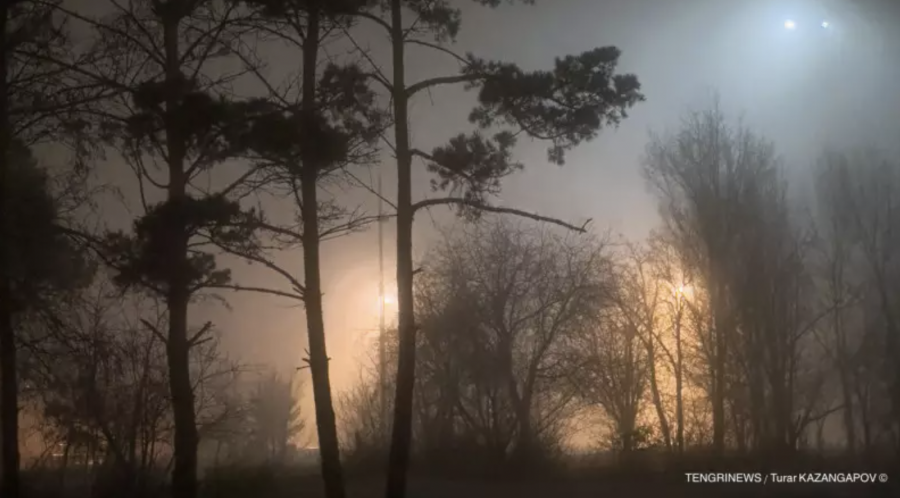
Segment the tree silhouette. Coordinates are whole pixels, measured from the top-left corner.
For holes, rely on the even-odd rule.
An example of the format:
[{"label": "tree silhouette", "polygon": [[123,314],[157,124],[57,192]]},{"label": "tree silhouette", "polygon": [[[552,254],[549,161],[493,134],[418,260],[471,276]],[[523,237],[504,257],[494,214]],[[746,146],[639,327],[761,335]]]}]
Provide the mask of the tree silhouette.
[{"label": "tree silhouette", "polygon": [[[69,41],[59,19],[53,17],[55,1],[19,1],[0,4],[0,158],[4,159],[0,167],[0,240],[0,305],[0,390],[3,480],[0,490],[6,496],[19,497],[18,421],[16,415],[19,406],[16,367],[16,314],[50,297],[43,295],[44,291],[64,282],[71,272],[66,271],[51,277],[53,270],[77,268],[60,266],[60,257],[71,249],[55,229],[62,206],[58,201],[59,192],[51,192],[46,174],[37,168],[29,148],[50,140],[74,147],[74,158],[81,159],[86,151],[80,111],[98,97],[97,89],[46,60],[54,56],[76,63],[81,60],[69,50]],[[33,223],[24,224],[23,213],[35,216]],[[38,271],[31,277],[24,276],[30,271]]]},{"label": "tree silhouette", "polygon": [[[27,329],[34,337],[25,346],[24,380],[32,390],[29,401],[39,401],[41,436],[60,451],[63,470],[69,465],[104,463],[95,484],[116,493],[143,493],[156,484],[153,474],[171,456],[172,426],[172,407],[168,393],[168,371],[164,341],[143,322],[150,323],[157,330],[165,328],[166,312],[162,299],[137,293],[122,293],[109,279],[109,272],[98,272],[92,285],[57,300],[52,308],[40,311],[41,321],[27,324]],[[230,399],[238,368],[223,356],[216,337],[212,334],[191,350],[191,368],[198,429],[202,439],[216,433],[240,411]]]},{"label": "tree silhouette", "polygon": [[[270,110],[260,101],[238,101],[230,97],[224,87],[235,75],[209,72],[209,64],[233,52],[237,7],[216,1],[170,2],[144,0],[123,5],[114,3],[112,13],[97,20],[70,10],[62,11],[72,20],[93,31],[97,62],[86,66],[65,66],[110,90],[112,96],[104,102],[98,130],[101,139],[112,146],[134,173],[139,185],[144,214],[135,220],[131,233],[111,232],[101,241],[90,242],[108,264],[117,271],[116,281],[125,288],[142,290],[165,300],[167,311],[166,331],[156,330],[151,323],[144,324],[165,341],[174,426],[173,496],[188,498],[196,496],[198,431],[190,366],[190,351],[210,331],[211,323],[191,334],[189,319],[190,303],[207,289],[233,289],[229,270],[218,268],[212,249],[229,245],[251,254],[257,241],[253,231],[260,218],[254,210],[243,210],[238,200],[247,193],[240,188],[259,171],[250,169],[218,191],[209,192],[198,185],[197,179],[210,174],[220,162],[240,155],[258,119]],[[147,197],[154,188],[165,200],[153,203]],[[166,180],[157,177],[159,169],[165,173]]]},{"label": "tree silhouette", "polygon": [[61,293],[81,286],[89,280],[90,268],[84,256],[66,235],[58,229],[59,207],[46,172],[38,166],[29,149],[14,141],[6,150],[3,180],[3,208],[0,220],[3,224],[4,267],[3,282],[8,290],[2,301],[6,321],[3,333],[3,369],[4,395],[2,413],[5,424],[3,436],[5,492],[16,493],[18,465],[18,379],[17,372],[20,362],[17,356],[18,343],[25,339],[21,336],[23,323],[31,319],[33,313],[51,306]]},{"label": "tree silhouette", "polygon": [[796,449],[805,428],[834,410],[822,398],[827,371],[821,367],[822,352],[814,333],[834,310],[834,302],[821,306],[811,282],[809,230],[798,224],[772,143],[745,127],[730,127],[717,104],[708,110],[690,114],[679,131],[668,138],[655,137],[649,146],[645,173],[660,197],[667,235],[672,241],[687,272],[698,277],[695,282],[708,302],[709,313],[699,335],[708,372],[708,391],[712,414],[714,448],[721,454],[729,441],[740,448],[771,451],[775,456]]},{"label": "tree silhouette", "polygon": [[[894,359],[900,350],[900,326],[898,322],[900,295],[893,280],[898,271],[895,198],[900,181],[900,166],[883,153],[873,148],[858,148],[845,151],[828,151],[820,160],[819,194],[822,198],[817,210],[821,217],[829,301],[836,311],[832,321],[832,335],[828,355],[840,372],[844,403],[846,436],[855,439],[854,419],[858,419],[863,449],[868,452],[888,440],[900,452],[900,372]],[[853,327],[854,320],[862,317],[862,326]]]},{"label": "tree silhouette", "polygon": [[320,268],[320,246],[322,241],[359,229],[375,219],[362,216],[321,195],[322,185],[341,181],[349,166],[370,161],[375,151],[373,144],[382,128],[383,115],[375,108],[375,94],[369,89],[367,76],[354,64],[342,65],[330,60],[320,71],[320,62],[328,43],[338,38],[350,19],[342,14],[354,10],[359,1],[325,2],[310,0],[250,0],[239,2],[253,8],[245,24],[263,38],[276,40],[298,49],[300,62],[299,75],[283,83],[270,81],[257,66],[265,62],[265,58],[248,49],[240,51],[240,56],[269,93],[267,97],[270,111],[248,137],[249,158],[266,172],[275,188],[286,193],[295,203],[297,223],[293,226],[260,226],[286,247],[297,247],[303,250],[303,278],[299,278],[270,259],[248,258],[266,266],[288,282],[305,308],[309,349],[308,363],[312,379],[321,467],[327,497],[341,498],[345,495],[328,365]]},{"label": "tree silhouette", "polygon": [[[404,497],[412,431],[416,332],[413,291],[412,225],[417,211],[434,206],[448,205],[473,218],[481,211],[507,213],[563,225],[575,230],[584,229],[542,216],[515,209],[490,206],[487,197],[498,192],[501,180],[523,166],[512,159],[512,149],[519,134],[550,142],[547,159],[556,164],[563,164],[565,151],[594,138],[603,126],[616,124],[627,115],[627,109],[643,99],[637,78],[633,75],[614,74],[620,51],[614,47],[603,47],[557,59],[552,70],[525,71],[513,64],[484,60],[470,54],[462,57],[446,47],[458,35],[462,13],[448,1],[383,0],[356,12],[357,16],[371,21],[389,36],[393,68],[390,76],[377,71],[373,77],[383,85],[391,97],[394,126],[394,149],[398,165],[397,230],[397,264],[399,351],[394,419],[386,494],[390,498]],[[421,92],[446,84],[463,84],[467,89],[478,90],[478,104],[470,114],[470,121],[480,129],[468,134],[461,134],[429,153],[417,149],[411,144],[408,112],[411,99]],[[405,61],[406,48],[412,45],[429,48],[459,61],[460,71],[408,84]],[[433,185],[434,190],[449,192],[450,196],[413,202],[411,176],[413,158],[420,158],[437,177]],[[475,0],[481,5],[497,7],[500,0]]]},{"label": "tree silhouette", "polygon": [[[449,319],[449,314],[422,322],[421,350],[430,360],[421,375],[429,377],[435,369],[450,368],[469,381],[433,378],[431,384],[455,391],[458,401],[452,405],[468,422],[477,419],[484,399],[461,394],[471,387],[476,392],[487,392],[493,387],[499,387],[498,397],[505,404],[512,425],[504,428],[512,437],[513,455],[518,462],[533,463],[542,455],[541,438],[550,432],[560,416],[573,406],[574,393],[569,392],[571,384],[565,381],[574,365],[568,360],[573,355],[569,347],[588,325],[612,284],[611,266],[602,244],[588,238],[573,240],[550,231],[515,225],[502,220],[489,220],[460,237],[448,238],[432,256],[422,283],[454,298],[445,303],[451,307],[460,305],[466,319],[458,318],[459,329]],[[433,349],[453,351],[443,355]],[[505,448],[496,454],[505,456]]]}]

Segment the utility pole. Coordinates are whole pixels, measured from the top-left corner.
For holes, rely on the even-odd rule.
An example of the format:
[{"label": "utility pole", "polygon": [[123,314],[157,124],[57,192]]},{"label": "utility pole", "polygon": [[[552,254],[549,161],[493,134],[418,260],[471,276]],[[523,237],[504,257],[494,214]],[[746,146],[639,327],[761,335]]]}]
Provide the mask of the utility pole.
[{"label": "utility pole", "polygon": [[379,269],[379,371],[379,405],[383,435],[387,435],[387,421],[388,417],[387,402],[386,346],[385,305],[385,299],[383,242],[383,225],[385,221],[383,214],[382,187],[382,175],[379,169],[377,183],[378,207],[378,247]]}]

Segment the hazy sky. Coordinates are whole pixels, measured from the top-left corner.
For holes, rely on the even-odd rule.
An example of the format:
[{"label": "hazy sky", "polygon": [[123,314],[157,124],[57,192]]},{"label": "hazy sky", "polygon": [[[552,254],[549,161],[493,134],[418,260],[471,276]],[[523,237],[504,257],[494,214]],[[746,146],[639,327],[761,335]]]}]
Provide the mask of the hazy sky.
[{"label": "hazy sky", "polygon": [[[461,1],[466,10],[457,49],[521,64],[525,68],[550,68],[554,57],[611,44],[622,48],[621,70],[638,74],[648,101],[638,105],[618,129],[607,129],[598,139],[571,152],[563,168],[547,163],[544,144],[522,142],[518,152],[528,171],[506,181],[501,203],[578,222],[592,217],[595,230],[610,229],[637,240],[657,223],[656,207],[640,176],[640,162],[648,131],[672,129],[686,110],[707,104],[713,91],[719,92],[724,109],[774,140],[792,172],[807,169],[820,147],[866,141],[893,147],[897,143],[900,106],[896,84],[900,79],[900,51],[856,10],[866,0],[538,0],[537,6],[508,6],[492,11]],[[329,243],[323,252],[326,323],[334,389],[346,389],[357,377],[355,358],[363,353],[362,338],[377,328],[377,239],[374,230]],[[231,352],[247,361],[267,363],[285,370],[299,364],[306,336],[303,311],[265,296],[231,295],[232,310],[199,310],[216,321]],[[458,88],[443,88],[417,97],[411,115],[414,146],[426,150],[471,127],[465,121],[473,99]],[[452,60],[411,50],[409,81],[450,72],[456,67]],[[453,219],[445,210],[420,214],[416,227],[416,255],[421,255],[435,239],[435,226]],[[240,265],[235,274],[244,281],[260,284],[279,282],[263,271]],[[385,268],[388,281],[393,281],[394,229],[388,224],[385,231]],[[386,42],[368,28],[358,32],[384,61]],[[387,197],[393,197],[395,178],[389,156],[382,168]],[[364,203],[374,210],[373,201],[358,193],[346,196],[349,204]],[[427,176],[418,173],[416,197],[427,195]],[[797,30],[789,31],[782,25],[787,18],[797,21]],[[300,58],[286,57],[275,61],[288,67]],[[301,254],[294,255],[293,268],[301,268]],[[826,18],[831,26],[827,31],[818,26]],[[312,414],[310,396],[303,403]]]}]

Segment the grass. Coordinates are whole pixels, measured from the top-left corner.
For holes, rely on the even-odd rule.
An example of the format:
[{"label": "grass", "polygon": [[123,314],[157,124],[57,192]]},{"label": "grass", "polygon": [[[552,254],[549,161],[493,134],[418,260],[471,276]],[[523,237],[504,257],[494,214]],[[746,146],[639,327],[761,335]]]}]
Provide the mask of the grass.
[{"label": "grass", "polygon": [[[692,454],[669,460],[659,457],[633,460],[626,463],[600,465],[594,460],[571,461],[564,465],[545,465],[533,468],[473,469],[461,464],[436,468],[420,465],[411,472],[407,498],[564,498],[639,497],[704,498],[708,497],[745,498],[767,497],[790,498],[877,498],[900,495],[900,467],[885,459],[867,464],[844,458],[827,458],[797,455],[784,459],[739,457],[715,458],[701,454]],[[265,465],[221,467],[207,472],[202,483],[200,498],[324,498],[321,480],[313,467]],[[688,472],[776,472],[783,474],[802,472],[886,472],[895,480],[886,484],[689,484],[684,475]],[[28,474],[29,487],[37,492],[28,496],[36,498],[112,498],[121,496],[159,498],[159,492],[141,493],[126,492],[83,479],[68,478],[63,493],[55,483],[61,482],[48,472]],[[380,498],[385,493],[382,474],[370,460],[365,467],[348,466],[346,479],[349,498]]]}]

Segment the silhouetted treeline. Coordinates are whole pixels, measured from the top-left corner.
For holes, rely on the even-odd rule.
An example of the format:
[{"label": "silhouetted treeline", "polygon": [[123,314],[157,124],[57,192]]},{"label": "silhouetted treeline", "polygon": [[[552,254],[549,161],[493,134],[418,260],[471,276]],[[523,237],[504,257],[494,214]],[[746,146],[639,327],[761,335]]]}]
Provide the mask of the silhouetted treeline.
[{"label": "silhouetted treeline", "polygon": [[[281,468],[319,466],[325,497],[346,497],[345,464],[385,473],[387,498],[404,497],[409,469],[512,468],[538,473],[567,466],[574,445],[606,449],[629,465],[643,454],[664,463],[696,453],[783,456],[809,449],[888,459],[900,451],[900,354],[897,216],[894,201],[900,189],[900,159],[869,150],[823,152],[809,199],[790,193],[774,145],[760,133],[732,125],[716,106],[688,116],[680,130],[650,137],[643,170],[659,201],[663,224],[645,241],[623,241],[599,227],[494,204],[504,178],[524,168],[514,155],[521,136],[547,144],[547,162],[563,166],[567,152],[621,122],[644,97],[636,75],[617,73],[620,51],[611,45],[557,58],[549,69],[537,70],[451,51],[463,18],[459,5],[448,0],[144,0],[77,3],[58,0],[20,0],[0,3],[0,397],[3,498],[54,495],[198,497],[262,492],[254,479],[278,480]],[[359,385],[335,397],[330,381],[320,265],[324,244],[390,218],[396,223],[398,319],[387,341],[388,378],[363,370]],[[304,306],[314,415],[299,413],[295,377],[224,355],[215,323],[197,323],[197,303],[230,300],[235,292],[253,292]],[[474,91],[469,128],[427,151],[413,143],[409,111],[414,99],[447,84]],[[376,190],[361,178],[387,160],[397,163],[396,193],[389,216],[371,216],[342,192]],[[464,223],[434,244],[421,262],[413,259],[414,216],[440,206],[455,208]],[[458,64],[456,70],[412,82],[405,60],[410,50],[427,50]],[[251,263],[274,277],[271,288],[240,282],[230,270],[237,262]],[[431,196],[413,190],[413,170],[432,175]],[[303,427],[315,423],[316,455],[306,452]],[[374,29],[383,52],[372,51],[358,38]],[[475,0],[485,8],[501,7],[500,0]]]}]

